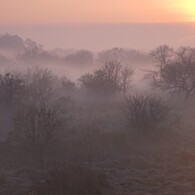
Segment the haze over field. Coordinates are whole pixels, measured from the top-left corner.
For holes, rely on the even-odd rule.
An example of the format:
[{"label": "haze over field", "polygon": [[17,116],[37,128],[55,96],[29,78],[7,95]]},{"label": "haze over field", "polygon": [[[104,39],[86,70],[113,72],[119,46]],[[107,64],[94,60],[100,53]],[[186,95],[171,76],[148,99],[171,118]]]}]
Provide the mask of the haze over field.
[{"label": "haze over field", "polygon": [[10,3],[10,1],[0,0],[1,5],[0,10],[0,33],[3,34],[7,32],[13,34],[17,34],[24,38],[30,38],[50,48],[57,47],[68,48],[97,50],[114,47],[124,47],[142,49],[152,49],[161,44],[169,44],[173,46],[188,45],[193,45],[195,38],[195,26],[193,23],[195,20],[195,13],[194,9],[195,5],[194,0],[144,0],[136,2],[133,0],[91,0],[93,1],[85,0],[78,1],[66,0],[60,0],[57,2],[53,0],[46,1],[32,0],[27,1],[23,0],[17,0]]},{"label": "haze over field", "polygon": [[47,48],[81,49],[86,49],[90,50],[97,51],[114,47],[133,48],[143,50],[150,50],[158,46],[163,44],[167,44],[171,46],[176,47],[183,45],[195,46],[195,23],[157,23],[159,24],[145,23],[147,24],[142,23],[136,24],[61,24],[29,25],[0,25],[0,34],[3,34],[7,32],[11,34],[17,34],[24,38],[30,38],[42,44]]}]

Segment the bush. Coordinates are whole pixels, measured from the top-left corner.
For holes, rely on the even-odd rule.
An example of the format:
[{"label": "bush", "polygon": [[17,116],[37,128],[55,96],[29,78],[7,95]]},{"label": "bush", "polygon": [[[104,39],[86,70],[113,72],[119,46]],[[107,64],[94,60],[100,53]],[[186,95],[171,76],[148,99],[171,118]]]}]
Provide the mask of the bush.
[{"label": "bush", "polygon": [[171,124],[172,119],[170,110],[168,106],[161,100],[163,99],[150,95],[145,95],[140,94],[136,95],[133,95],[129,97],[126,98],[123,107],[123,111],[126,118],[129,126],[134,129],[143,131],[143,130],[147,131],[154,130],[165,127]]}]

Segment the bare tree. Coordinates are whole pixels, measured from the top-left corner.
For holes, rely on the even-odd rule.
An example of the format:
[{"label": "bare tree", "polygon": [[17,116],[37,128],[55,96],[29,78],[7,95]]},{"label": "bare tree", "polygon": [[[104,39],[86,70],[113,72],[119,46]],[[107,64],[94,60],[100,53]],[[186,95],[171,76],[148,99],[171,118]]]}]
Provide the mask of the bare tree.
[{"label": "bare tree", "polygon": [[25,88],[23,79],[20,73],[18,72],[8,72],[4,74],[0,74],[0,101],[2,105],[12,107],[18,105],[22,102],[22,99],[25,93]]},{"label": "bare tree", "polygon": [[133,95],[129,97],[126,98],[123,107],[123,112],[127,120],[129,126],[133,129],[137,130],[146,131],[146,132],[155,130],[162,127],[166,127],[167,124],[170,124],[168,120],[171,120],[170,114],[170,110],[168,107],[161,99],[151,95],[145,95],[139,94],[137,95]]},{"label": "bare tree", "polygon": [[34,68],[30,68],[25,72],[23,77],[24,77],[25,84],[28,92],[28,97],[31,103],[32,102],[39,102],[37,103],[48,101],[48,100],[51,96],[53,93],[54,89],[55,77],[51,71],[50,70],[37,67],[32,67]]},{"label": "bare tree", "polygon": [[182,94],[187,98],[195,94],[195,50],[194,48],[186,47],[182,47],[175,51],[167,46],[162,46],[151,52],[154,60],[155,60],[155,65],[157,69],[154,71],[150,71],[148,75],[147,73],[147,78],[149,78],[153,86],[154,86],[162,90],[172,92],[170,93],[176,94],[174,93]]},{"label": "bare tree", "polygon": [[86,74],[84,75],[79,79],[83,86],[90,92],[97,94],[111,94],[119,92],[123,92],[124,95],[127,91],[130,85],[133,73],[133,71],[128,67],[126,67],[122,66],[120,62],[114,61],[110,61],[105,64],[101,69],[94,71],[94,73],[90,74]]},{"label": "bare tree", "polygon": [[122,48],[113,48],[111,49],[105,50],[99,53],[97,57],[97,60],[98,64],[104,64],[110,61],[122,61],[126,58],[127,54],[126,50]]},{"label": "bare tree", "polygon": [[124,96],[125,94],[126,96],[126,92],[127,93],[129,88],[130,88],[132,80],[133,73],[132,69],[126,66],[126,68],[125,66],[121,72],[121,90]]},{"label": "bare tree", "polygon": [[10,137],[18,143],[25,147],[32,156],[34,160],[36,160],[43,169],[44,167],[46,155],[49,151],[53,144],[58,140],[68,121],[67,115],[61,113],[59,107],[55,106],[49,106],[42,104],[37,105],[32,104],[25,107],[18,111],[14,119],[14,129]]},{"label": "bare tree", "polygon": [[173,48],[170,47],[166,45],[162,45],[151,52],[151,55],[157,66],[161,66],[165,65],[170,61],[174,54],[174,52]]},{"label": "bare tree", "polygon": [[99,53],[98,52],[97,59],[97,63],[100,65],[102,65],[110,61],[119,61],[125,65],[128,65],[130,62],[135,63],[143,64],[144,63],[149,62],[149,60],[150,60],[148,55],[137,50],[133,49],[126,49],[118,47],[114,48],[113,48],[106,50],[104,50]]}]

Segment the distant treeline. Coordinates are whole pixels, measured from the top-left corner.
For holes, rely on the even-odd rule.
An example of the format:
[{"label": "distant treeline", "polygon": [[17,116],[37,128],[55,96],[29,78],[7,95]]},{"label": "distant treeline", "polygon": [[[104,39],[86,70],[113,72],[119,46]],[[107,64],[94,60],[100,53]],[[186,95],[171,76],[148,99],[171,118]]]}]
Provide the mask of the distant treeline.
[{"label": "distant treeline", "polygon": [[23,40],[22,38],[17,35],[3,34],[5,35],[0,35],[0,65],[10,64],[11,63],[13,64],[18,62],[25,63],[54,63],[59,64],[80,65],[84,65],[103,64],[107,61],[113,60],[117,60],[125,64],[132,63],[147,63],[150,59],[147,53],[132,49],[116,48],[109,49],[99,52],[94,52],[83,49],[84,50],[64,49],[58,48],[50,50],[45,49],[43,46],[30,39]]}]

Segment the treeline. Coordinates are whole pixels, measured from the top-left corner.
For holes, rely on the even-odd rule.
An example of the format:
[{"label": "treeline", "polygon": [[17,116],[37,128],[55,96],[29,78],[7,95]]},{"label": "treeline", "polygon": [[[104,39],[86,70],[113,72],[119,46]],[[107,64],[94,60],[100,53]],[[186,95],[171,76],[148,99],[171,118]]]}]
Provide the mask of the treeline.
[{"label": "treeline", "polygon": [[148,54],[137,50],[131,49],[118,48],[114,48],[98,52],[94,52],[87,50],[83,49],[79,50],[69,49],[64,49],[58,48],[50,50],[45,49],[44,46],[30,39],[23,40],[22,38],[16,35],[3,34],[5,35],[0,35],[0,65],[8,66],[8,64],[13,65],[21,64],[25,65],[33,63],[39,64],[41,65],[49,63],[50,64],[55,63],[55,65],[69,65],[90,66],[98,64],[103,65],[106,61],[116,60],[126,65],[130,62],[135,63],[146,63],[150,61]]}]

